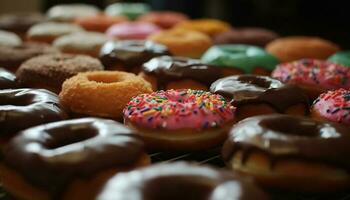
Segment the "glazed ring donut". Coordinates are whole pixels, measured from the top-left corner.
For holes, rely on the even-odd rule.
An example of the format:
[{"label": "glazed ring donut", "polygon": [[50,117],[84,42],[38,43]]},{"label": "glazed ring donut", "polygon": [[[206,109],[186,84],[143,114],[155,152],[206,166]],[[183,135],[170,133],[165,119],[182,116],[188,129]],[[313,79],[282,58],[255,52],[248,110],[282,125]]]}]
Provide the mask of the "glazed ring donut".
[{"label": "glazed ring donut", "polygon": [[344,66],[329,62],[320,60],[308,59],[300,60],[288,63],[284,63],[277,66],[275,70],[273,71],[271,76],[285,83],[295,84],[301,87],[308,95],[312,100],[316,99],[320,94],[326,91],[341,88],[350,89],[350,69]]},{"label": "glazed ring donut", "polygon": [[188,30],[173,29],[171,30],[163,31],[154,34],[149,37],[149,39],[157,43],[163,44],[168,47],[169,51],[175,56],[180,56],[194,58],[199,58],[212,44],[211,39],[206,35],[200,32]]},{"label": "glazed ring donut", "polygon": [[350,91],[348,90],[343,89],[339,89],[334,91],[329,91],[325,93],[322,93],[314,102],[311,108],[311,113],[312,117],[318,120],[336,122],[348,125],[350,125]]},{"label": "glazed ring donut", "polygon": [[16,78],[15,74],[11,73],[11,72],[6,70],[6,69],[0,67],[0,89],[4,89],[17,88],[18,86],[17,81],[16,83]]},{"label": "glazed ring donut", "polygon": [[242,173],[253,177],[263,185],[276,188],[281,188],[293,191],[312,192],[321,192],[341,190],[349,188],[350,184],[350,163],[347,158],[350,152],[350,141],[349,128],[338,124],[318,122],[309,118],[295,117],[288,115],[283,115],[276,114],[253,117],[241,121],[232,128],[229,136],[223,147],[223,158],[229,168],[236,172]]},{"label": "glazed ring donut", "polygon": [[104,186],[102,190],[97,196],[96,200],[130,200],[137,196],[139,200],[153,199],[154,200],[176,199],[181,200],[205,200],[203,199],[218,200],[228,199],[241,200],[254,199],[265,200],[269,199],[268,195],[256,186],[252,181],[228,172],[224,170],[220,170],[207,166],[201,166],[184,162],[176,162],[165,164],[157,164],[127,173],[123,173],[117,176],[112,177]]},{"label": "glazed ring donut", "polygon": [[125,171],[149,164],[150,160],[148,156],[145,152],[143,142],[132,131],[121,124],[111,120],[100,119],[96,118],[84,118],[52,123],[35,127],[22,131],[5,146],[2,155],[3,157],[0,166],[0,176],[2,181],[2,185],[10,194],[19,199],[32,200],[63,199],[91,199],[91,196],[100,189],[101,184],[110,176],[121,171]]},{"label": "glazed ring donut", "polygon": [[133,96],[136,96],[140,94],[152,92],[152,87],[147,81],[131,73],[114,71],[101,71],[97,72],[93,72],[81,73],[67,80],[63,83],[62,90],[59,96],[63,105],[71,111],[75,113],[86,114],[88,115],[105,117],[117,119],[121,119],[123,109]]},{"label": "glazed ring donut", "polygon": [[174,150],[196,150],[208,148],[220,144],[226,138],[228,129],[231,127],[235,120],[234,115],[235,108],[228,103],[222,96],[213,94],[200,90],[181,89],[177,90],[158,91],[150,94],[142,94],[134,98],[129,102],[124,110],[124,123],[128,126],[136,130],[140,133],[149,149]]},{"label": "glazed ring donut", "polygon": [[210,90],[213,93],[222,95],[236,107],[236,117],[238,121],[248,117],[259,115],[275,113],[282,113],[301,116],[309,114],[309,102],[307,97],[303,90],[294,85],[283,84],[278,80],[265,76],[247,75],[239,75],[226,77],[216,81],[211,85]]},{"label": "glazed ring donut", "polygon": [[66,119],[67,117],[66,113],[62,109],[59,103],[57,95],[46,90],[38,89],[7,89],[3,90],[0,90],[0,117],[1,137],[13,135],[19,131],[33,126],[55,121]]}]

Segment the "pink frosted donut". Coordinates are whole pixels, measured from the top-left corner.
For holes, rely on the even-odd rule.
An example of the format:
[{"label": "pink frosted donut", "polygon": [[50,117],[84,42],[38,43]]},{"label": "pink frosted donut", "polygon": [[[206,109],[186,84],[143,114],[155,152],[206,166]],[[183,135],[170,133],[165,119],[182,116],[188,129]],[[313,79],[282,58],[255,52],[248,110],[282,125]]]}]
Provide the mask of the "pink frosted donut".
[{"label": "pink frosted donut", "polygon": [[[135,97],[129,102],[124,110],[124,120],[125,124],[138,130],[148,143],[161,149],[170,149],[179,149],[183,150],[194,149],[199,149],[215,145],[221,142],[226,136],[228,130],[234,121],[234,114],[235,108],[221,96],[200,90],[181,89],[177,90],[158,91],[150,94],[143,94]],[[194,143],[198,144],[199,148],[194,145]],[[175,148],[171,145],[176,143]]]},{"label": "pink frosted donut", "polygon": [[320,94],[328,90],[336,89],[341,88],[350,88],[350,69],[344,66],[329,62],[320,60],[312,59],[304,59],[296,61],[287,63],[280,64],[276,68],[272,73],[272,77],[278,79],[283,82],[288,83],[296,84],[305,89],[309,96],[313,99],[317,98]]},{"label": "pink frosted donut", "polygon": [[161,30],[158,26],[152,23],[144,22],[126,22],[122,23],[116,24],[107,29],[106,34],[109,38],[114,39],[124,39],[122,40],[131,39],[141,39],[139,40],[145,39],[150,35],[157,32]]},{"label": "pink frosted donut", "polygon": [[329,91],[320,95],[314,102],[311,108],[311,113],[313,118],[318,119],[324,121],[328,121],[341,123],[350,125],[350,91],[348,90],[343,89],[339,89],[334,91]]}]

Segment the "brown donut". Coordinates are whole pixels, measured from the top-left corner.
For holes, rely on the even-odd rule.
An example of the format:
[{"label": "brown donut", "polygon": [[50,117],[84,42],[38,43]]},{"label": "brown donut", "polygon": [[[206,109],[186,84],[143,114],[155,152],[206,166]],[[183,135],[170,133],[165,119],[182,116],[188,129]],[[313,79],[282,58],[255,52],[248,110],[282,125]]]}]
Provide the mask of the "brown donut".
[{"label": "brown donut", "polygon": [[138,138],[134,132],[115,121],[95,118],[84,118],[80,119],[51,123],[35,127],[22,131],[5,146],[2,153],[3,157],[0,167],[0,175],[3,186],[10,194],[17,198],[26,200],[69,199],[90,199],[105,181],[109,177],[118,172],[130,170],[142,166],[148,165],[150,161],[149,156],[145,153],[143,142]]},{"label": "brown donut", "polygon": [[13,136],[16,132],[33,126],[50,122],[62,120],[68,117],[67,116],[60,106],[58,96],[46,90],[26,89],[6,89],[4,90],[0,90],[0,120],[1,134],[0,139],[6,140],[9,136]]},{"label": "brown donut", "polygon": [[228,167],[235,171],[254,177],[257,181],[266,186],[277,188],[281,188],[294,191],[313,192],[326,192],[347,189],[350,187],[350,161],[347,159],[350,152],[350,142],[349,127],[331,123],[324,123],[313,120],[309,118],[275,114],[248,118],[240,122],[233,127],[227,140],[224,145],[222,153],[224,161],[226,162]]},{"label": "brown donut", "polygon": [[143,64],[141,73],[139,75],[152,84],[154,91],[164,89],[162,90],[175,89],[197,89],[208,90],[210,84],[219,78],[223,77],[224,75],[222,68],[202,63],[200,60],[182,57],[161,56],[152,59],[149,61]]},{"label": "brown donut", "polygon": [[0,46],[0,66],[6,68],[14,73],[20,65],[25,61],[31,58],[39,55],[46,54],[59,53],[59,50],[55,48],[45,44],[37,43],[24,43],[23,45],[10,47],[8,46]]},{"label": "brown donut", "polygon": [[116,70],[133,72],[138,73],[142,65],[142,64],[155,57],[163,55],[168,55],[170,54],[166,46],[156,43],[150,41],[134,40],[124,40],[122,41],[109,41],[101,48],[100,55],[100,60],[108,70]]},{"label": "brown donut", "polygon": [[176,163],[160,164],[154,165],[127,173],[123,173],[117,176],[112,177],[104,186],[96,198],[98,200],[117,200],[134,199],[135,195],[140,200],[221,200],[225,199],[244,200],[252,200],[254,199],[265,200],[270,198],[250,180],[236,175],[223,170],[219,170],[208,166],[199,166],[198,164],[182,162],[174,162]]},{"label": "brown donut", "polygon": [[229,99],[232,105],[236,107],[236,116],[239,120],[256,115],[274,113],[285,113],[293,115],[307,115],[309,112],[309,104],[308,99],[301,89],[293,85],[285,85],[278,80],[266,76],[248,75],[238,75],[234,76],[226,77],[216,81],[211,85],[210,90],[213,93],[220,94]]},{"label": "brown donut", "polygon": [[17,81],[16,83],[16,78],[15,74],[12,73],[3,68],[0,68],[0,89],[4,89],[17,88],[18,86]]},{"label": "brown donut", "polygon": [[103,70],[103,66],[100,61],[96,59],[89,56],[82,55],[60,54],[54,54],[50,55],[44,55],[32,58],[21,65],[16,74],[19,84],[26,87],[39,88],[44,88],[54,92],[59,93],[61,89],[62,83],[67,79],[79,73],[79,72],[96,71]]}]

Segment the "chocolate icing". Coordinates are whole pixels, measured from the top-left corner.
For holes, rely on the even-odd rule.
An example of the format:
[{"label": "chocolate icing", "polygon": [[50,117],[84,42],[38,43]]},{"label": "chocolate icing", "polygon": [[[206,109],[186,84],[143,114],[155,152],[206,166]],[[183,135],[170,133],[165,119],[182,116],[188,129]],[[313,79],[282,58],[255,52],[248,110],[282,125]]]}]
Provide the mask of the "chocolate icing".
[{"label": "chocolate icing", "polygon": [[305,115],[310,111],[308,111],[309,103],[307,97],[300,88],[294,85],[285,85],[278,80],[266,76],[246,75],[237,75],[223,78],[216,81],[211,85],[210,90],[211,92],[225,96],[227,98],[232,99],[231,104],[237,107],[237,112],[239,112],[239,107],[243,105],[250,104],[260,104],[264,103],[269,105],[273,108],[279,113],[283,113],[290,107],[294,105],[301,104],[305,104]]},{"label": "chocolate icing", "polygon": [[224,161],[229,162],[237,151],[243,151],[243,164],[249,156],[251,152],[259,151],[267,154],[271,161],[271,168],[276,161],[284,159],[301,159],[314,162],[322,163],[326,163],[344,168],[345,170],[350,171],[350,160],[347,158],[350,153],[350,129],[339,124],[319,122],[309,118],[289,116],[290,115],[273,114],[275,115],[260,116],[248,118],[240,122],[232,128],[228,138],[224,145],[222,153]]},{"label": "chocolate icing", "polygon": [[126,40],[124,41],[109,41],[102,46],[100,53],[100,59],[101,61],[107,69],[114,66],[119,65],[129,68],[138,67],[149,60],[155,57],[163,55],[168,55],[170,54],[166,46],[149,41],[133,40]]},{"label": "chocolate icing", "polygon": [[12,73],[8,71],[3,68],[0,68],[0,89],[4,89],[17,88],[18,86],[16,82],[16,76]]},{"label": "chocolate icing", "polygon": [[59,100],[57,95],[46,90],[38,89],[8,89],[4,90],[0,90],[0,120],[1,134],[12,134],[29,127],[49,122],[58,121],[67,118],[66,114],[61,108],[59,104]]},{"label": "chocolate icing", "polygon": [[67,186],[72,182],[74,178],[91,178],[97,173],[107,169],[128,167],[133,166],[143,153],[144,149],[143,143],[132,131],[116,121],[94,118],[83,118],[79,119],[57,122],[31,128],[20,132],[3,150],[3,160],[6,165],[14,169],[32,184],[48,191],[52,198],[59,199],[63,194]]},{"label": "chocolate icing", "polygon": [[241,178],[229,172],[208,167],[200,166],[193,164],[188,164],[184,162],[174,162],[176,163],[154,165],[140,170],[122,174],[111,178],[97,198],[99,200],[117,200],[134,199],[151,200],[207,200],[236,199],[234,200],[268,199],[267,195],[247,180]]},{"label": "chocolate icing", "polygon": [[158,80],[160,89],[166,89],[162,87],[166,87],[167,83],[181,79],[192,79],[197,81],[203,83],[209,87],[212,82],[223,76],[221,68],[215,66],[202,63],[200,60],[182,57],[160,56],[162,57],[157,57],[152,59],[143,65],[142,70],[147,74],[154,75]]}]

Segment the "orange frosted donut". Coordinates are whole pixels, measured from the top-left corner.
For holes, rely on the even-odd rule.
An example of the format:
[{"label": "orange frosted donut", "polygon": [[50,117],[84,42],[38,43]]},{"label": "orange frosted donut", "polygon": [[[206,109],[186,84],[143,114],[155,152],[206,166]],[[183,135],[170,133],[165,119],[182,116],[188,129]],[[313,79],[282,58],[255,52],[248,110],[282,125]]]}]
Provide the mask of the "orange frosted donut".
[{"label": "orange frosted donut", "polygon": [[198,19],[196,20],[191,20],[182,22],[177,24],[174,28],[189,30],[193,30],[201,32],[206,34],[212,37],[220,33],[226,32],[231,30],[231,25],[225,22],[219,20],[213,19]]},{"label": "orange frosted donut", "polygon": [[167,46],[171,53],[175,56],[181,56],[195,58],[199,58],[212,44],[210,37],[200,32],[196,31],[177,29],[171,29],[173,30],[164,31],[151,35],[149,39],[157,43],[163,44],[163,45]]},{"label": "orange frosted donut", "polygon": [[128,18],[124,16],[113,16],[105,15],[101,14],[101,15],[90,16],[80,17],[76,19],[75,19],[74,23],[80,26],[89,31],[105,32],[108,28],[114,24],[117,24],[123,22],[128,21]]},{"label": "orange frosted donut", "polygon": [[63,83],[62,90],[59,96],[62,103],[66,108],[75,113],[112,118],[117,119],[121,119],[123,109],[133,96],[136,96],[140,94],[152,92],[151,85],[143,79],[131,73],[115,71],[97,71],[99,72],[85,73],[81,73],[67,80]]}]

